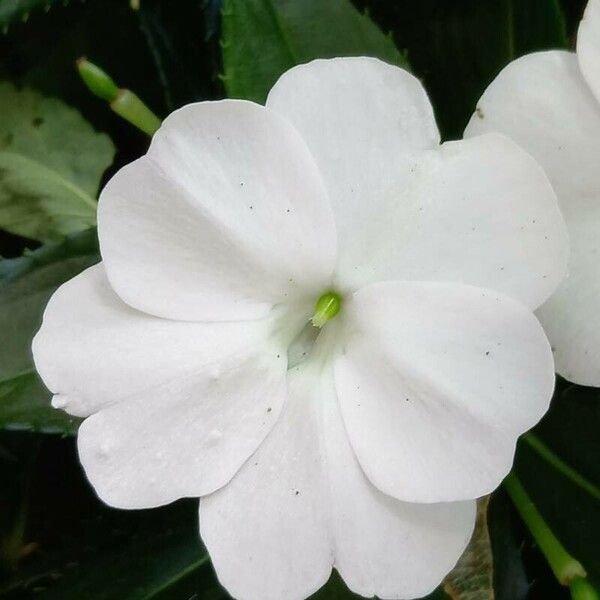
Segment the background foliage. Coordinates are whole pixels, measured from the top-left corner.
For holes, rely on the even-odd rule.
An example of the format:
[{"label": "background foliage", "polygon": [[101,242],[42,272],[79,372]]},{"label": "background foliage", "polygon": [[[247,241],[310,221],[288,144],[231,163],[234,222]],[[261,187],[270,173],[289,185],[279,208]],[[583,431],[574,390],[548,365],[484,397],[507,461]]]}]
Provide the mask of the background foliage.
[{"label": "background foliage", "polygon": [[[571,48],[585,0],[273,0],[138,0],[0,0],[0,257],[0,373],[0,597],[12,599],[109,600],[226,599],[197,536],[195,501],[181,501],[154,511],[119,511],[106,508],[95,498],[78,465],[73,437],[79,423],[49,406],[49,395],[34,372],[29,348],[46,302],[55,287],[99,259],[94,222],[94,206],[98,189],[116,169],[145,152],[149,140],[88,93],[76,74],[73,61],[85,55],[108,71],[120,85],[134,90],[160,117],[190,101],[230,96],[262,101],[279,74],[295,64],[319,57],[368,54],[408,68],[423,80],[431,96],[444,139],[459,137],[482,91],[504,65],[524,53],[544,48]],[[551,410],[531,435],[520,441],[514,468],[534,502],[568,550],[583,563],[592,581],[600,587],[599,517],[600,485],[600,392],[559,381]],[[470,600],[568,599],[568,591],[560,586],[516,514],[502,488],[492,496],[477,539],[478,549],[432,598]],[[315,597],[321,600],[354,598],[335,576]]]}]

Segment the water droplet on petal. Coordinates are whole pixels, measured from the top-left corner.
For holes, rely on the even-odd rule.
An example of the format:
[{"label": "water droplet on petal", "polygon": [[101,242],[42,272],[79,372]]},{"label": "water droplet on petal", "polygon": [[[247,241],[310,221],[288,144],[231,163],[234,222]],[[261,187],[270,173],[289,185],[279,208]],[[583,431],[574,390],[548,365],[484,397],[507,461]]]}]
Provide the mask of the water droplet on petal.
[{"label": "water droplet on petal", "polygon": [[98,452],[100,456],[104,457],[108,456],[108,455],[110,451],[110,444],[106,442],[104,442],[99,446],[99,450]]},{"label": "water droplet on petal", "polygon": [[223,434],[221,430],[217,429],[213,429],[208,435],[208,444],[212,446],[216,444],[221,438]]},{"label": "water droplet on petal", "polygon": [[68,400],[66,396],[60,395],[55,395],[52,399],[51,403],[54,408],[58,409],[62,409],[66,407],[68,403]]},{"label": "water droplet on petal", "polygon": [[220,365],[212,365],[209,369],[208,374],[209,378],[213,381],[217,381],[221,375],[221,370],[219,366]]}]

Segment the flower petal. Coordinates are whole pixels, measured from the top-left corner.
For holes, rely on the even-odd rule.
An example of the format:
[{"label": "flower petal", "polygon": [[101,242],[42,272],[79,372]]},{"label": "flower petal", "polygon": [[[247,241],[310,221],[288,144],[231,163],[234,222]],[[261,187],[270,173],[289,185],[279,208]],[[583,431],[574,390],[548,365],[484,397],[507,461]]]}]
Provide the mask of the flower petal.
[{"label": "flower petal", "polygon": [[569,225],[571,236],[571,256],[568,276],[555,293],[537,312],[539,318],[552,344],[557,372],[567,379],[580,385],[600,387],[600,207],[597,196],[584,210],[570,216]]},{"label": "flower petal", "polygon": [[538,306],[553,291],[564,274],[566,255],[566,236],[556,200],[545,175],[533,160],[508,140],[492,135],[476,141],[444,144],[441,148],[429,101],[419,81],[405,71],[373,59],[333,59],[297,67],[282,76],[269,95],[267,105],[287,117],[301,132],[322,171],[335,212],[339,243],[336,287],[352,291],[373,281],[401,279],[457,281],[496,289],[514,296],[532,306]]},{"label": "flower petal", "polygon": [[439,150],[421,156],[413,165],[413,179],[403,188],[387,193],[385,205],[380,205],[381,212],[364,225],[354,240],[355,248],[362,252],[345,273],[338,273],[343,285],[353,290],[372,282],[387,280],[414,280],[458,282],[493,289],[509,295],[534,308],[547,299],[564,277],[568,251],[566,228],[553,191],[544,173],[534,160],[507,138],[496,134],[489,134],[464,141],[444,143]]},{"label": "flower petal", "polygon": [[285,354],[269,340],[270,326],[269,322],[231,323],[189,323],[168,321],[138,312],[122,302],[110,288],[101,265],[96,265],[64,284],[53,296],[46,310],[43,324],[34,341],[34,359],[42,378],[55,394],[54,405],[80,417],[92,414],[80,427],[78,443],[81,462],[100,497],[113,506],[139,508],[163,504],[183,496],[198,496],[210,492],[226,483],[261,442],[275,422],[284,402],[286,365]]},{"label": "flower petal", "polygon": [[439,505],[411,505],[387,497],[372,486],[360,469],[347,439],[337,404],[331,373],[305,365],[290,371],[290,395],[280,421],[261,447],[226,487],[200,501],[200,530],[221,582],[234,597],[251,600],[302,599],[316,591],[328,578],[333,563],[353,591],[368,596],[376,594],[381,598],[403,598],[421,596],[432,590],[455,564],[470,536],[474,521],[474,502]]},{"label": "flower petal", "polygon": [[331,493],[331,520],[335,550],[335,566],[352,592],[368,597],[389,598],[415,598],[425,596],[434,590],[456,563],[470,539],[475,520],[475,502],[471,500],[460,502],[433,504],[417,504],[402,502],[384,494],[372,485],[361,468],[351,447],[335,396],[334,382],[332,377],[329,385],[331,400],[324,403],[324,423],[327,464]]},{"label": "flower petal", "polygon": [[500,132],[508,136],[534,157],[544,169],[557,193],[560,207],[568,222],[570,215],[578,211],[582,202],[586,205],[591,197],[596,198],[600,183],[600,175],[596,158],[600,153],[600,105],[582,78],[575,54],[563,51],[549,51],[528,55],[511,62],[489,86],[477,104],[477,110],[466,127],[465,136],[470,137],[493,131]]},{"label": "flower petal", "polygon": [[78,437],[79,457],[87,476],[101,499],[109,505],[124,508],[146,508],[162,505],[182,497],[197,497],[210,493],[226,484],[263,440],[275,423],[285,400],[285,381],[282,373],[273,369],[269,361],[261,362],[254,358],[212,380],[204,374],[190,376],[133,396],[87,418],[80,427]]},{"label": "flower petal", "polygon": [[220,581],[233,597],[245,600],[295,600],[308,597],[322,586],[330,575],[333,559],[328,530],[328,508],[325,490],[317,406],[305,396],[304,382],[295,377],[296,368],[288,372],[288,398],[283,413],[272,432],[226,487],[200,500],[200,532]]},{"label": "flower petal", "polygon": [[585,79],[599,101],[600,101],[600,0],[589,0],[582,20],[579,26],[577,38],[577,56],[580,67]]},{"label": "flower petal", "polygon": [[479,115],[473,115],[465,135],[475,135],[485,131],[497,130],[509,135],[536,158],[545,169],[555,189],[570,232],[571,250],[567,277],[553,297],[540,309],[539,315],[554,348],[557,371],[569,380],[586,385],[600,385],[600,322],[597,308],[600,301],[600,270],[598,233],[600,229],[600,211],[598,207],[600,180],[597,158],[600,154],[600,105],[582,78],[575,55],[567,52],[553,51],[526,56],[508,65],[485,92],[478,104]]},{"label": "flower petal", "polygon": [[[109,285],[102,263],[88,269],[64,284],[54,293],[45,310],[42,326],[33,340],[33,353],[36,367],[48,388],[56,395],[55,404],[73,415],[84,417],[136,393],[145,392],[164,383],[193,374],[212,373],[244,361],[267,347],[272,325],[268,320],[243,323],[193,323],[164,320],[135,310],[122,302]],[[285,372],[285,353],[274,346],[269,352],[281,373]]]},{"label": "flower petal", "polygon": [[[333,207],[338,232],[340,268],[346,272],[360,257],[364,247],[355,248],[355,238],[374,218],[380,221],[384,191],[403,184],[409,177],[413,161],[422,151],[437,147],[440,138],[427,94],[418,79],[406,71],[373,58],[360,57],[318,60],[292,68],[281,77],[269,93],[267,106],[285,116],[300,132],[316,160],[325,181]],[[369,227],[370,235],[376,235],[373,227]]]},{"label": "flower petal", "polygon": [[155,135],[147,155],[120,170],[101,193],[98,216],[100,245],[110,283],[123,300],[133,307],[155,315],[182,320],[244,320],[265,316],[273,304],[292,299],[299,294],[315,294],[328,284],[335,260],[336,248],[335,229],[327,195],[314,162],[299,133],[277,114],[251,102],[229,100],[188,105],[170,115]]},{"label": "flower petal", "polygon": [[517,437],[536,423],[548,408],[554,385],[552,354],[542,328],[531,312],[511,299],[493,291],[457,284],[410,282],[392,282],[371,285],[361,290],[346,304],[347,334],[344,353],[335,361],[335,379],[342,412],[350,440],[360,463],[371,481],[384,492],[402,500],[417,502],[439,502],[475,498],[490,492],[498,485],[511,467]]}]

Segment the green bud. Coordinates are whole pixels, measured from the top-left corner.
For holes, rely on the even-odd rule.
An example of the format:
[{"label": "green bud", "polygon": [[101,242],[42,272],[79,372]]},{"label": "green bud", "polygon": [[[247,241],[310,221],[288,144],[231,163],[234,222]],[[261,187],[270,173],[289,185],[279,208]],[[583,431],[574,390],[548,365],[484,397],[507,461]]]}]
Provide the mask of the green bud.
[{"label": "green bud", "polygon": [[115,83],[104,71],[94,64],[84,58],[80,58],[77,62],[77,69],[83,81],[91,92],[97,96],[111,103],[118,95],[119,89]]}]

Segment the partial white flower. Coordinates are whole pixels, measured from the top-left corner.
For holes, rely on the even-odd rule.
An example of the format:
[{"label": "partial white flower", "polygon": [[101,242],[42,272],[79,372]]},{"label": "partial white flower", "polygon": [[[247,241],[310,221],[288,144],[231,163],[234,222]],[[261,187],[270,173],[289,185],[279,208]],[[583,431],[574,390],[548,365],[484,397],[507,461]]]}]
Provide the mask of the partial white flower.
[{"label": "partial white flower", "polygon": [[540,167],[511,141],[496,134],[440,145],[431,106],[418,80],[406,72],[370,58],[320,60],[290,70],[275,84],[265,107],[237,100],[191,104],[170,115],[154,138],[147,155],[121,170],[105,187],[99,205],[99,232],[103,261],[62,286],[51,299],[34,345],[35,364],[55,396],[54,404],[85,419],[78,436],[80,459],[99,496],[114,507],[153,507],[184,496],[200,496],[200,530],[222,584],[238,599],[302,599],[319,589],[335,566],[353,592],[385,598],[408,598],[428,594],[454,565],[471,535],[475,498],[494,489],[510,468],[517,436],[535,423],[547,408],[554,385],[552,351],[532,311],[547,298],[561,279],[566,261],[566,233],[553,191]]},{"label": "partial white flower", "polygon": [[557,291],[537,312],[553,347],[557,370],[566,379],[582,385],[600,386],[600,98],[600,0],[590,0],[579,28],[576,53],[557,50],[530,54],[510,63],[491,84],[482,97],[465,133],[468,137],[496,130],[508,135],[534,156],[544,168],[556,191],[570,233],[571,251],[567,277]]}]

